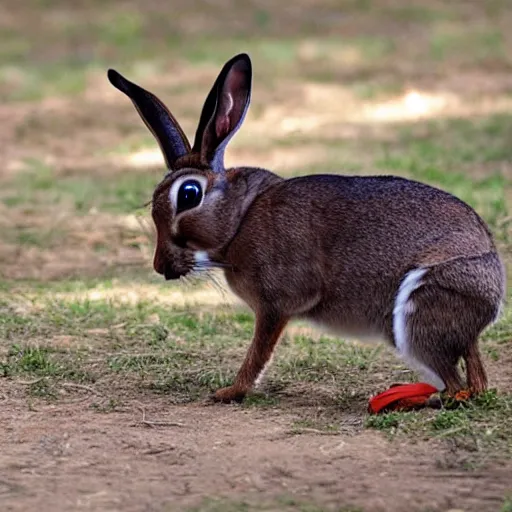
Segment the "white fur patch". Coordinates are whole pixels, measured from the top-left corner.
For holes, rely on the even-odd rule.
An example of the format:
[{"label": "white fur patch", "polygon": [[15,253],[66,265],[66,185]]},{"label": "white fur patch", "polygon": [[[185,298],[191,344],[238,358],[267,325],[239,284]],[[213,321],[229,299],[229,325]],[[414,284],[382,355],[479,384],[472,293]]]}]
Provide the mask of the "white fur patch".
[{"label": "white fur patch", "polygon": [[254,388],[258,388],[260,385],[265,375],[265,374],[271,363],[273,358],[273,354],[264,366],[263,368],[255,380],[254,384]]},{"label": "white fur patch", "polygon": [[205,251],[197,251],[194,253],[194,257],[196,265],[200,266],[204,266],[210,263],[209,257],[207,252]]},{"label": "white fur patch", "polygon": [[397,294],[393,311],[393,331],[397,350],[404,360],[414,368],[422,373],[426,381],[441,391],[445,387],[444,383],[440,377],[419,361],[410,353],[408,344],[409,338],[407,323],[408,316],[415,312],[416,306],[410,296],[417,289],[423,285],[422,278],[426,272],[426,269],[420,268],[408,272],[400,285]]},{"label": "white fur patch", "polygon": [[407,317],[414,309],[414,304],[410,298],[410,294],[422,285],[421,279],[427,270],[423,269],[415,269],[408,273],[400,284],[396,298],[393,313],[393,331],[395,339],[396,347],[401,354],[407,352],[407,343],[408,339],[406,323]]},{"label": "white fur patch", "polygon": [[491,322],[491,325],[496,323],[501,317],[504,311],[504,301],[502,300],[498,306],[496,314]]}]

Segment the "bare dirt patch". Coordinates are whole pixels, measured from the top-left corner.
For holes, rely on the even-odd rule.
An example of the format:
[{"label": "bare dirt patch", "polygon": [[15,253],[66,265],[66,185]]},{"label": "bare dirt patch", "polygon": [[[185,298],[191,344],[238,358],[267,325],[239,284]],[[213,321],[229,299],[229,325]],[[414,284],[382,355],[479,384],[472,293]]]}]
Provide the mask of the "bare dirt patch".
[{"label": "bare dirt patch", "polygon": [[[42,511],[93,510],[154,511],[210,510],[204,503],[220,499],[219,511],[233,503],[233,510],[267,510],[309,510],[300,506],[314,503],[313,510],[412,511],[498,511],[512,488],[510,480],[511,462],[506,453],[483,447],[478,436],[449,437],[457,425],[427,435],[422,432],[390,438],[387,434],[365,429],[366,405],[369,394],[398,376],[391,366],[378,363],[370,379],[353,369],[342,376],[344,398],[329,379],[283,385],[272,369],[263,387],[268,395],[251,397],[244,406],[213,406],[204,395],[194,402],[178,405],[172,391],[160,396],[150,387],[151,373],[144,379],[128,373],[107,373],[102,369],[112,357],[111,331],[119,330],[115,345],[121,344],[121,353],[140,358],[153,355],[140,353],[144,345],[129,347],[121,335],[123,324],[85,330],[81,335],[66,334],[66,329],[57,329],[45,339],[33,339],[34,347],[48,346],[69,356],[84,369],[95,369],[96,381],[78,381],[26,374],[0,379],[0,442],[4,448],[0,456],[0,495],[2,510],[21,511],[37,509]],[[510,371],[511,346],[500,346],[498,362],[485,357],[492,385],[504,393],[511,390]],[[296,325],[287,334],[315,338],[315,331]],[[52,386],[48,399],[38,398],[38,388],[46,382]],[[242,349],[219,348],[238,361],[242,357]],[[416,418],[428,422],[436,419],[436,411]],[[182,340],[178,352],[186,353],[187,340]],[[488,426],[489,434],[497,428],[490,416]],[[195,297],[208,305],[210,295]],[[277,351],[275,365],[286,355]],[[206,362],[196,378],[207,373]],[[44,308],[36,316],[44,317]]]},{"label": "bare dirt patch", "polygon": [[[0,225],[4,227],[4,237],[0,242],[0,259],[1,265],[0,276],[10,279],[28,279],[47,280],[71,277],[86,277],[103,275],[113,268],[122,268],[150,266],[152,237],[151,226],[145,218],[139,219],[133,215],[109,215],[104,213],[94,212],[81,216],[71,216],[67,211],[33,212],[20,209],[7,208],[0,204],[0,212],[4,213]],[[34,238],[29,244],[20,242],[21,230],[27,230]],[[9,232],[15,238],[9,241]]]},{"label": "bare dirt patch", "polygon": [[91,410],[91,400],[47,405],[36,403],[29,409],[23,401],[8,399],[2,402],[4,413],[0,419],[0,441],[4,447],[0,456],[2,472],[2,509],[11,511],[40,510],[182,510],[199,503],[206,497],[226,498],[255,504],[287,498],[328,507],[357,506],[367,510],[383,511],[440,510],[458,509],[467,511],[498,510],[510,485],[510,468],[494,463],[475,471],[463,471],[450,448],[440,443],[389,443],[379,434],[368,432],[349,435],[292,434],[289,429],[297,415],[269,410],[249,410],[233,407],[193,405],[171,408],[163,399],[145,402],[144,423],[139,401],[127,401],[121,412],[98,413]]}]

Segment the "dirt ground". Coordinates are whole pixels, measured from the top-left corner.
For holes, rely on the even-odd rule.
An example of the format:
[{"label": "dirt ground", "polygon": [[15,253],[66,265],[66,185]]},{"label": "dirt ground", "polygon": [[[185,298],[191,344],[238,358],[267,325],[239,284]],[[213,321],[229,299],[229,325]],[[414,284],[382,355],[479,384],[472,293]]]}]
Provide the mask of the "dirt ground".
[{"label": "dirt ground", "polygon": [[0,435],[2,445],[0,491],[2,510],[15,511],[39,510],[44,511],[90,510],[121,511],[183,510],[209,495],[257,505],[276,500],[267,510],[281,510],[278,499],[294,499],[299,503],[322,503],[328,510],[351,506],[373,511],[450,510],[481,511],[499,510],[505,493],[510,489],[510,466],[493,463],[471,473],[461,469],[455,450],[440,449],[432,443],[389,443],[381,434],[366,432],[357,434],[320,435],[316,433],[290,434],[290,416],[277,411],[243,410],[234,406],[225,407],[197,405],[174,407],[155,399],[147,403],[143,420],[140,404],[133,402],[125,411],[102,414],[89,411],[86,401],[49,406],[39,405],[33,410],[27,410],[26,404],[11,400],[4,401]]},{"label": "dirt ground", "polygon": [[[262,408],[212,404],[206,397],[188,404],[173,405],[168,397],[149,393],[128,380],[122,383],[115,377],[103,385],[62,384],[60,399],[49,401],[26,395],[26,388],[35,381],[0,381],[0,442],[3,447],[0,457],[0,506],[5,511],[59,511],[82,510],[107,511],[243,511],[247,510],[356,511],[505,511],[504,498],[511,490],[511,468],[509,454],[502,457],[491,448],[487,457],[477,438],[450,439],[450,429],[430,438],[421,434],[400,436],[391,440],[387,435],[364,427],[364,400],[341,408],[322,397],[321,387],[292,387],[280,393],[270,389],[270,394],[283,395],[279,405]],[[512,389],[509,369],[512,359],[511,353],[498,364],[487,361],[493,384],[503,391]],[[327,415],[331,418],[329,430],[309,420]],[[113,392],[122,398],[120,406],[110,408]],[[319,392],[317,399],[309,393]]]}]

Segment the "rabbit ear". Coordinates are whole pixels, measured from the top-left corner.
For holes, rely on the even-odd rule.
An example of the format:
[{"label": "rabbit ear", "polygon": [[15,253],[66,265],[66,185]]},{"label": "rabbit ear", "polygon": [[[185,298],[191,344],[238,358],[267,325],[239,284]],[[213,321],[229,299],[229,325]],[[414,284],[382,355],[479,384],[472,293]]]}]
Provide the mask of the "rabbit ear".
[{"label": "rabbit ear", "polygon": [[177,159],[189,153],[191,149],[188,141],[181,127],[174,117],[167,108],[156,96],[130,81],[125,78],[113,69],[108,69],[108,77],[112,85],[128,96],[132,101],[135,107],[143,120],[158,142],[163,154],[168,168],[172,170]]},{"label": "rabbit ear", "polygon": [[202,109],[200,119],[196,130],[192,152],[196,154],[200,154],[205,129],[208,123],[214,114],[217,102],[217,91],[219,87],[219,83],[225,79],[225,74],[221,71],[214,83],[206,99]]},{"label": "rabbit ear", "polygon": [[247,54],[240,54],[227,61],[216,80],[205,102],[196,134],[193,151],[200,153],[202,158],[215,172],[222,172],[224,168],[224,151],[229,141],[241,126],[249,106],[251,91],[252,71],[251,60]]}]

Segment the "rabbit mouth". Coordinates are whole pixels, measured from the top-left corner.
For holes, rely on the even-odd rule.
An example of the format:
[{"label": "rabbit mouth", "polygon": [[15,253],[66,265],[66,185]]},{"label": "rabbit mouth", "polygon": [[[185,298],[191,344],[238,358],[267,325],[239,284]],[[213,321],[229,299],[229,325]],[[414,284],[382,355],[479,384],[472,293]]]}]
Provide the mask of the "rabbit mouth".
[{"label": "rabbit mouth", "polygon": [[164,275],[166,281],[171,280],[175,280],[187,274],[189,271],[184,272],[179,272],[168,266],[164,269],[163,275]]},{"label": "rabbit mouth", "polygon": [[154,266],[155,271],[163,276],[166,281],[179,279],[193,271],[194,263],[194,259],[187,254],[182,254],[177,257],[166,254],[163,258],[160,256]]},{"label": "rabbit mouth", "polygon": [[222,268],[224,269],[231,266],[220,262],[212,261],[206,251],[186,251],[181,254],[179,258],[174,257],[166,259],[159,267],[156,271],[164,276],[166,280],[175,280],[188,275],[188,274],[199,275],[216,268]]}]

